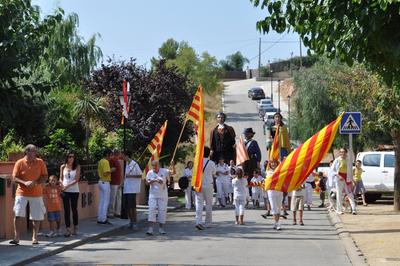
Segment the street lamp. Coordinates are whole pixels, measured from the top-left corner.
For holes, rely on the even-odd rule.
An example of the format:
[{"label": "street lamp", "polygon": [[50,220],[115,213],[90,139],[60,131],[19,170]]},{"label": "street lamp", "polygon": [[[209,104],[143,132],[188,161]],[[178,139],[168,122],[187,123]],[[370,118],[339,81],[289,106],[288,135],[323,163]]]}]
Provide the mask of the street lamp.
[{"label": "street lamp", "polygon": [[273,87],[272,76],[273,72],[271,68],[270,70],[270,94],[271,102],[273,102]]},{"label": "street lamp", "polygon": [[278,80],[278,112],[280,112],[281,111],[280,106],[280,82],[282,81]]},{"label": "street lamp", "polygon": [[291,96],[289,95],[287,96],[288,102],[288,130],[290,133],[290,104]]}]

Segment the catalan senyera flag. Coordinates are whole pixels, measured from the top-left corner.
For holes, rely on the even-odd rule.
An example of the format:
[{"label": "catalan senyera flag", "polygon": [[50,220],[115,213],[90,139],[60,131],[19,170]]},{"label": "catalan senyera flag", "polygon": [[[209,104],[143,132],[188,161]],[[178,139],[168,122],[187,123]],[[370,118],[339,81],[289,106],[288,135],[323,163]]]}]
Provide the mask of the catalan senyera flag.
[{"label": "catalan senyera flag", "polygon": [[165,134],[167,126],[168,120],[166,120],[162,127],[159,130],[152,140],[148,145],[147,148],[150,152],[152,154],[147,165],[146,164],[145,172],[145,176],[147,173],[151,168],[151,162],[155,160],[159,160],[159,157],[161,152],[163,141]]},{"label": "catalan senyera flag", "polygon": [[236,147],[236,164],[239,165],[243,164],[245,161],[249,160],[249,158],[246,147],[245,146],[244,141],[241,135],[240,138],[238,145]]},{"label": "catalan senyera flag", "polygon": [[343,113],[337,119],[333,121],[311,137],[303,144],[289,154],[279,165],[275,170],[271,177],[266,179],[265,184],[265,190],[275,190],[285,192],[289,192],[295,190],[304,182],[307,177],[318,165],[330,148],[335,138]]},{"label": "catalan senyera flag", "polygon": [[280,160],[280,156],[279,139],[279,133],[280,127],[278,127],[275,133],[275,134],[271,148],[269,154],[269,159],[270,161],[274,160],[278,161]]},{"label": "catalan senyera flag", "polygon": [[203,89],[201,85],[199,85],[195,94],[193,101],[187,114],[187,119],[193,121],[193,122],[197,128],[197,141],[195,158],[192,173],[192,185],[196,192],[201,192],[202,184],[203,168],[204,146],[204,108]]}]

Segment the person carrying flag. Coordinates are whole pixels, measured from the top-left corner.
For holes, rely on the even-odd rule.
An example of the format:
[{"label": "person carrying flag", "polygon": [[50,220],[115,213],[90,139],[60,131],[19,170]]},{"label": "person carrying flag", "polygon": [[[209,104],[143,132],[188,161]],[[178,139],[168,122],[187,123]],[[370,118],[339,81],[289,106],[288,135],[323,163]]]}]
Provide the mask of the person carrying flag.
[{"label": "person carrying flag", "polygon": [[270,129],[270,139],[271,143],[272,143],[274,139],[276,134],[277,134],[279,146],[280,154],[279,153],[280,157],[279,160],[282,161],[284,157],[286,157],[289,153],[291,148],[290,146],[290,142],[287,128],[286,127],[283,122],[283,118],[281,114],[278,112],[274,114],[274,122]]}]

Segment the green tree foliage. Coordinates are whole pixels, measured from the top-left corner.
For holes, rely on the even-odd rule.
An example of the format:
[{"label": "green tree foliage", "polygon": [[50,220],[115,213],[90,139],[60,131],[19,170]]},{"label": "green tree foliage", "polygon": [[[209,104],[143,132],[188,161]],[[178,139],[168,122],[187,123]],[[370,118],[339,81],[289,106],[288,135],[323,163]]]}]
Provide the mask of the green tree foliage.
[{"label": "green tree foliage", "polygon": [[[14,129],[18,137],[22,137],[24,143],[33,142],[40,146],[48,141],[48,134],[58,127],[47,121],[51,98],[48,94],[51,91],[79,83],[83,78],[88,76],[101,57],[101,50],[95,45],[96,37],[95,35],[86,42],[77,34],[78,18],[74,13],[65,17],[63,9],[57,9],[54,13],[41,19],[39,9],[31,4],[30,0],[4,0],[0,5],[0,92],[3,97],[0,107],[0,140],[6,134],[9,129]],[[52,111],[52,122],[63,120],[54,118],[57,113]],[[63,127],[74,127],[65,125]]]},{"label": "green tree foliage", "polygon": [[[148,71],[136,65],[134,60],[127,62],[110,62],[99,69],[94,71],[85,86],[92,93],[98,97],[104,97],[107,101],[107,106],[110,113],[109,120],[106,126],[107,131],[112,131],[116,128],[120,128],[121,114],[121,108],[118,94],[122,89],[122,83],[124,79],[130,83],[131,93],[131,97],[129,117],[126,123],[126,127],[133,132],[133,140],[129,143],[127,148],[132,150],[137,156],[142,153],[145,148],[165,121],[168,120],[168,127],[164,141],[162,155],[168,155],[169,160],[177,141],[178,137],[184,121],[185,115],[189,108],[196,86],[184,75],[175,67],[167,67],[164,61],[160,61],[158,65],[152,71]],[[192,128],[187,125],[182,138],[183,142],[188,141],[193,132]]]},{"label": "green tree foliage", "polygon": [[77,118],[78,116],[80,120],[85,129],[85,158],[89,160],[89,140],[91,132],[91,128],[93,128],[95,122],[103,121],[106,116],[106,110],[104,101],[99,97],[95,96],[89,92],[84,92],[79,95],[74,108],[74,113]]},{"label": "green tree foliage", "polygon": [[351,66],[354,61],[365,63],[369,68],[378,73],[387,86],[378,96],[379,101],[376,110],[379,114],[379,120],[380,126],[390,133],[396,148],[395,191],[395,209],[400,211],[400,108],[397,101],[400,97],[400,55],[398,46],[400,35],[398,28],[400,21],[400,2],[389,0],[374,0],[370,1],[350,0],[338,1],[334,0],[320,1],[307,1],[295,0],[291,1],[251,0],[254,5],[268,10],[267,16],[257,23],[257,28],[265,33],[272,29],[280,33],[290,29],[300,34],[305,46],[309,47],[314,52],[319,55],[325,54],[331,59],[338,58]]},{"label": "green tree foliage", "polygon": [[162,44],[158,51],[161,58],[162,59],[167,60],[171,60],[176,59],[178,52],[179,46],[180,46],[178,42],[175,40],[171,38],[170,38]]},{"label": "green tree foliage", "polygon": [[13,152],[22,152],[24,147],[22,145],[21,141],[18,141],[14,130],[13,129],[9,131],[0,144],[0,161],[7,161],[8,159],[9,154]]},{"label": "green tree foliage", "polygon": [[82,155],[79,151],[76,144],[69,133],[64,129],[56,129],[49,137],[50,140],[48,144],[41,149],[40,152],[45,158],[46,162],[50,165],[58,165],[63,162],[67,153],[71,151],[77,154],[78,158]]},{"label": "green tree foliage", "polygon": [[242,55],[240,51],[238,51],[233,54],[226,57],[226,60],[222,60],[221,59],[220,64],[225,71],[243,71],[243,68],[246,63],[249,63],[249,60],[245,57]]},{"label": "green tree foliage", "polygon": [[[207,52],[203,52],[199,57],[196,52],[187,42],[183,41],[179,43],[173,39],[169,39],[163,43],[159,50],[159,56],[160,60],[165,60],[167,67],[171,67],[175,68],[180,72],[185,75],[195,84],[202,84],[202,85],[206,92],[211,93],[215,92],[220,86],[220,78],[222,74],[222,70],[219,66],[216,58],[212,56]],[[152,67],[155,68],[159,62],[159,60],[152,58]]]},{"label": "green tree foliage", "polygon": [[[363,116],[363,133],[354,138],[355,151],[362,151],[364,148],[373,147],[379,144],[385,144],[390,143],[391,139],[390,135],[378,126],[378,116],[373,107],[378,104],[378,100],[376,96],[382,88],[377,76],[368,71],[361,65],[357,64],[352,67],[349,67],[336,61],[330,62],[326,59],[322,59],[311,68],[296,73],[294,77],[294,84],[296,89],[296,93],[293,99],[294,107],[291,117],[291,134],[293,138],[304,141],[321,128],[337,117],[338,114],[344,111],[360,111]],[[339,134],[335,144],[338,146],[346,145],[347,139]]]}]

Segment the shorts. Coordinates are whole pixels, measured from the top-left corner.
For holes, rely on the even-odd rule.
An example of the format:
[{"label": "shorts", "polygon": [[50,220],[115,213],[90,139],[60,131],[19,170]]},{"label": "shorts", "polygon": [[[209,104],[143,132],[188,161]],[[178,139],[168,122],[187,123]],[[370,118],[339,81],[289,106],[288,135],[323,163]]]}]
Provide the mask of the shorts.
[{"label": "shorts", "polygon": [[39,221],[45,220],[44,219],[44,214],[46,213],[46,209],[42,197],[34,197],[20,196],[16,196],[14,205],[13,210],[16,217],[26,217],[26,207],[29,202],[30,210],[30,220]]},{"label": "shorts", "polygon": [[47,218],[49,222],[58,221],[62,220],[61,219],[61,216],[60,211],[51,211],[53,212],[48,212],[47,214]]},{"label": "shorts", "polygon": [[354,194],[356,195],[361,194],[362,194],[366,192],[366,189],[365,188],[362,180],[361,180],[357,182],[355,182]]},{"label": "shorts", "polygon": [[126,209],[136,209],[136,193],[125,193],[127,194],[123,194],[124,200],[124,205]]},{"label": "shorts", "polygon": [[302,196],[296,196],[291,198],[291,210],[294,211],[300,211],[304,210],[304,197]]}]

